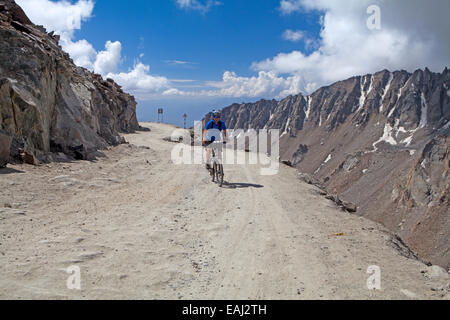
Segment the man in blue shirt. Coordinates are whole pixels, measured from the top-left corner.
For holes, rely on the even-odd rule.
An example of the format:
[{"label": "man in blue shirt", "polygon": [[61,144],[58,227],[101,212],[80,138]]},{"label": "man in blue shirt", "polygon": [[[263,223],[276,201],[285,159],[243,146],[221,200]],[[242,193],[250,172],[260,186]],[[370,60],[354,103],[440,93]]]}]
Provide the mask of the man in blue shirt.
[{"label": "man in blue shirt", "polygon": [[[217,142],[221,140],[220,134],[224,143],[227,135],[227,130],[225,122],[221,120],[221,113],[218,111],[212,111],[212,119],[207,124],[203,132],[203,137],[202,144],[206,147],[212,143],[216,141]],[[211,150],[209,147],[206,152],[206,169],[210,171]]]}]

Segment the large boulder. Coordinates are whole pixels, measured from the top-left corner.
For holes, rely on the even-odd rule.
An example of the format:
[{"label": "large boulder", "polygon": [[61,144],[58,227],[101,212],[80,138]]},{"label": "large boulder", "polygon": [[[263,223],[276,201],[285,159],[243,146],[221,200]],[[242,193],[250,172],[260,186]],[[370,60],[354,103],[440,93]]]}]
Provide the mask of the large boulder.
[{"label": "large boulder", "polygon": [[10,155],[11,137],[0,132],[0,168],[2,168],[6,166],[6,165],[9,161]]}]

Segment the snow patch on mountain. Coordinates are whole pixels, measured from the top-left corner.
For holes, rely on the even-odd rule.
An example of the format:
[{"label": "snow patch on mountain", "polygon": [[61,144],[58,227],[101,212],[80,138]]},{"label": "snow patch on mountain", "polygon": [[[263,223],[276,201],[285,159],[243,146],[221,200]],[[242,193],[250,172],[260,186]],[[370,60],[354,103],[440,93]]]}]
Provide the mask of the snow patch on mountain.
[{"label": "snow patch on mountain", "polygon": [[284,132],[282,133],[281,137],[285,136],[288,132],[289,127],[291,120],[291,118],[288,118],[285,128]]},{"label": "snow patch on mountain", "polygon": [[[365,90],[364,90],[366,82],[366,78],[365,77],[361,77],[360,82],[360,93],[361,91],[359,102],[359,107],[357,111],[360,111],[364,106],[365,101],[366,97]],[[364,83],[363,81],[364,78]]]},{"label": "snow patch on mountain", "polygon": [[307,107],[305,111],[304,109],[305,113],[305,115],[304,124],[309,118],[310,113],[311,109],[311,102],[312,98],[313,97],[309,96],[307,98]]},{"label": "snow patch on mountain", "polygon": [[382,142],[385,142],[392,145],[396,146],[397,144],[397,142],[393,136],[394,128],[388,123],[386,123],[382,137],[380,139],[373,143],[373,148],[375,149],[371,152],[375,152],[378,150],[377,145]]},{"label": "snow patch on mountain", "polygon": [[406,145],[407,146],[408,146],[412,143],[413,135],[410,136],[401,141],[401,143]]},{"label": "snow patch on mountain", "polygon": [[421,102],[422,106],[421,113],[421,118],[419,128],[422,128],[426,126],[428,121],[427,122],[428,106],[424,93],[422,91],[421,96]]},{"label": "snow patch on mountain", "polygon": [[383,104],[386,96],[389,90],[394,77],[392,73],[390,73],[390,76],[387,84],[383,91],[383,94],[380,100],[380,113],[384,112],[383,111],[384,106]]}]

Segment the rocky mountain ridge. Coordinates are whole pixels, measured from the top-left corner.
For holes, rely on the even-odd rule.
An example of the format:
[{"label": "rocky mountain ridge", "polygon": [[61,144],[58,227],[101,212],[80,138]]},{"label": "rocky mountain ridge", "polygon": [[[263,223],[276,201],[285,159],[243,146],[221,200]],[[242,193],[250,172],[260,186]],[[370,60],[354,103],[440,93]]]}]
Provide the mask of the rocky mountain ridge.
[{"label": "rocky mountain ridge", "polygon": [[18,161],[32,158],[31,162],[78,159],[92,159],[98,154],[97,150],[125,142],[118,132],[132,132],[140,129],[136,116],[136,102],[133,96],[126,93],[111,79],[104,80],[101,76],[75,65],[69,55],[63,51],[59,43],[59,36],[52,33],[47,33],[43,27],[34,25],[16,3],[12,0],[0,0],[0,136],[4,150],[8,149],[6,145],[10,139],[10,157],[4,154],[0,157]]},{"label": "rocky mountain ridge", "polygon": [[267,100],[246,104],[235,104],[223,110],[223,119],[231,129],[281,129],[281,160],[296,167],[302,172],[312,175],[325,185],[329,192],[358,205],[358,213],[383,224],[395,232],[414,250],[423,258],[446,267],[450,267],[450,215],[448,202],[450,182],[449,178],[450,116],[450,72],[447,68],[441,73],[434,73],[427,69],[409,73],[405,71],[392,72],[385,70],[372,75],[358,76],[321,88],[309,96],[290,96],[280,101]]}]

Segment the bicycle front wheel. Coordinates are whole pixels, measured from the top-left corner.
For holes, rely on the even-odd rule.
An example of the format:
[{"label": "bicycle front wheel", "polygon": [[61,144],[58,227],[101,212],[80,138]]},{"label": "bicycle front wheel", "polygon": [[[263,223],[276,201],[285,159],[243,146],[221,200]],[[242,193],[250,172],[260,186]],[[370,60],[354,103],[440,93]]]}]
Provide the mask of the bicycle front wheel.
[{"label": "bicycle front wheel", "polygon": [[216,163],[213,163],[211,168],[210,171],[211,169],[212,182],[215,182],[216,181],[216,177],[217,167]]},{"label": "bicycle front wheel", "polygon": [[223,166],[221,163],[218,167],[217,176],[217,181],[220,187],[224,186],[223,185],[224,179],[224,173]]}]

